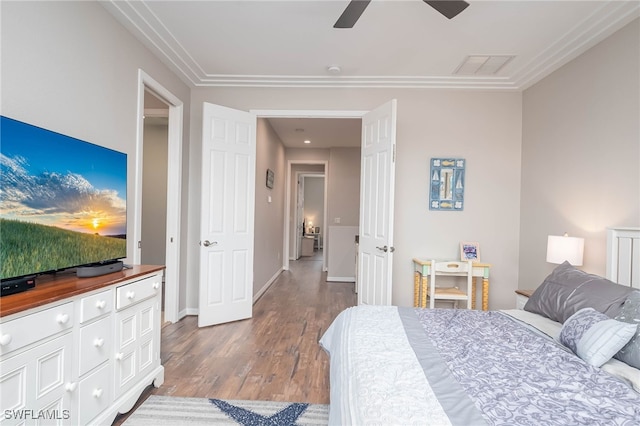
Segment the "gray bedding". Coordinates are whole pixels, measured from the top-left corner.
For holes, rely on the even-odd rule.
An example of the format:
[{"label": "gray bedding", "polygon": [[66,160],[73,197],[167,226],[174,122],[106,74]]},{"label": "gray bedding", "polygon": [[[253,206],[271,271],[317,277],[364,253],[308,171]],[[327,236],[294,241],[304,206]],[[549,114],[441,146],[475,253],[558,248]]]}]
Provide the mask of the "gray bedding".
[{"label": "gray bedding", "polygon": [[331,391],[330,424],[351,424],[508,425],[640,425],[640,395],[624,382],[586,363],[551,339],[524,326],[518,321],[498,311],[456,310],[361,306],[342,312],[321,339],[321,343],[331,356]]}]

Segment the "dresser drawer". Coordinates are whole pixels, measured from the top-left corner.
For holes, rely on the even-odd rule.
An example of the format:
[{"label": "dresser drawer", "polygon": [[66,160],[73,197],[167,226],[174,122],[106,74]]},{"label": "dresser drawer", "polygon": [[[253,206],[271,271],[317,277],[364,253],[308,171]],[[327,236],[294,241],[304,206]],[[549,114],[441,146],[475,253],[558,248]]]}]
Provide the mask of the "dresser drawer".
[{"label": "dresser drawer", "polygon": [[78,392],[78,400],[79,418],[77,423],[84,425],[88,423],[109,406],[111,402],[110,371],[109,366],[106,365],[87,377],[80,381]]},{"label": "dresser drawer", "polygon": [[107,360],[112,351],[112,330],[110,318],[105,318],[81,328],[80,333],[79,376],[84,374]]},{"label": "dresser drawer", "polygon": [[121,286],[116,289],[116,309],[119,310],[131,305],[147,299],[153,297],[161,291],[162,281],[162,275],[157,275],[152,277]]},{"label": "dresser drawer", "polygon": [[70,330],[73,326],[74,321],[73,310],[73,303],[71,302],[62,305],[47,309],[13,320],[0,324],[0,354],[4,355],[63,331]]},{"label": "dresser drawer", "polygon": [[112,296],[112,291],[108,290],[94,295],[83,298],[80,302],[80,323],[85,323],[106,313],[111,312],[113,303]]}]

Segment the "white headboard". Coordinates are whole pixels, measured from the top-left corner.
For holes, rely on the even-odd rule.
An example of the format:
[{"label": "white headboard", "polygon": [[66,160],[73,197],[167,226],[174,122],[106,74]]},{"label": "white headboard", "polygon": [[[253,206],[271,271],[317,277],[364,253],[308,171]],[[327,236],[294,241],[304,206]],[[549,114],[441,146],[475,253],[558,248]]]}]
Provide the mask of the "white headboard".
[{"label": "white headboard", "polygon": [[606,277],[611,280],[620,284],[640,289],[640,228],[607,228],[607,252]]}]

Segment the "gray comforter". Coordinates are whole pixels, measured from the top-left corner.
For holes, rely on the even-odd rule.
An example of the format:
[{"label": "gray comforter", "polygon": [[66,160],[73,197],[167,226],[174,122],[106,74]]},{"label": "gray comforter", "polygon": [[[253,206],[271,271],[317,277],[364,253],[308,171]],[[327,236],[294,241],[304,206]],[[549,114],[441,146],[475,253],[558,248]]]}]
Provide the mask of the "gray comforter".
[{"label": "gray comforter", "polygon": [[534,331],[508,315],[495,311],[484,312],[471,310],[421,309],[373,306],[362,306],[348,309],[339,315],[319,342],[331,355],[331,391],[330,424],[431,425],[630,425],[640,425],[640,395],[624,382],[586,363],[550,338]]}]

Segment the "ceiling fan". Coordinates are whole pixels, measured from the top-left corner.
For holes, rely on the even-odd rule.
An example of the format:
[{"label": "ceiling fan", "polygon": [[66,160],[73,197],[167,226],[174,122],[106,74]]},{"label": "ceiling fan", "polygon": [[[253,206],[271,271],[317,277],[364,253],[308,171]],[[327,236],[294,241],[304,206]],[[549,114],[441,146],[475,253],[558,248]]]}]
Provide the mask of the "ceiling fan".
[{"label": "ceiling fan", "polygon": [[[371,0],[351,0],[342,14],[334,25],[334,28],[352,28],[360,17],[369,4]],[[450,20],[464,10],[468,5],[470,4],[464,1],[452,0],[422,0]]]}]

